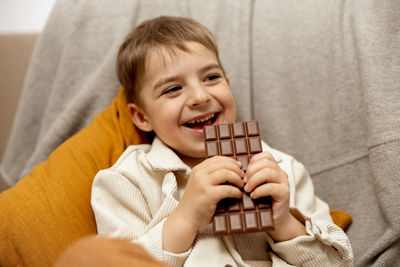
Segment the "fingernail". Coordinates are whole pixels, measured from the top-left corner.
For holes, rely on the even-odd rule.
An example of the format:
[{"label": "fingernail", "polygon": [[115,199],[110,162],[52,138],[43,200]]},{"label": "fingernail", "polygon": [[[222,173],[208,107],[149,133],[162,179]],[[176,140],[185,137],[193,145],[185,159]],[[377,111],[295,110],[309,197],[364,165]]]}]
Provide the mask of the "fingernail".
[{"label": "fingernail", "polygon": [[248,185],[246,184],[244,188],[244,189],[247,193],[248,189]]},{"label": "fingernail", "polygon": [[244,176],[243,180],[246,184],[247,182],[247,176]]},{"label": "fingernail", "polygon": [[239,161],[235,161],[238,163],[239,167],[242,167],[242,163]]}]

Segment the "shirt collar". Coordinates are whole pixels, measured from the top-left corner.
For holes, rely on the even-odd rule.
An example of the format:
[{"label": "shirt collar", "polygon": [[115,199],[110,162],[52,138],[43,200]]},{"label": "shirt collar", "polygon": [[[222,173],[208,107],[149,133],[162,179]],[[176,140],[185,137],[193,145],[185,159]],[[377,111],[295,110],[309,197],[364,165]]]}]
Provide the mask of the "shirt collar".
[{"label": "shirt collar", "polygon": [[147,153],[146,157],[149,163],[153,169],[161,171],[185,171],[188,175],[191,171],[191,168],[184,163],[173,150],[169,147],[160,139],[156,136],[153,141],[150,151]]}]

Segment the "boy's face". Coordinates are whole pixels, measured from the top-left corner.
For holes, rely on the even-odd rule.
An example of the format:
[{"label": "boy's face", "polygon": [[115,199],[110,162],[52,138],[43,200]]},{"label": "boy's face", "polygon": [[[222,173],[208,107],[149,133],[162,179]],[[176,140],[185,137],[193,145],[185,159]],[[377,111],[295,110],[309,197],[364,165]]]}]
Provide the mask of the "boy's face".
[{"label": "boy's face", "polygon": [[129,105],[135,125],[140,129],[146,131],[154,131],[160,139],[184,158],[205,158],[205,152],[203,137],[203,129],[204,125],[235,122],[236,116],[236,108],[233,97],[229,88],[229,82],[225,77],[215,53],[196,42],[187,42],[188,51],[174,49],[172,53],[164,48],[155,48],[149,52],[147,57],[143,82],[139,94],[140,107],[135,104]]}]

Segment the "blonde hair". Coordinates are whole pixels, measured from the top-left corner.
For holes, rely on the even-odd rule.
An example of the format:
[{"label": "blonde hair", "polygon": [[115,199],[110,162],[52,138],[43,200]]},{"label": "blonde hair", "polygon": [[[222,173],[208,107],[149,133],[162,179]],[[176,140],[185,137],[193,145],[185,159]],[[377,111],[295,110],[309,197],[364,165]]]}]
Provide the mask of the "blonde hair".
[{"label": "blonde hair", "polygon": [[212,33],[206,27],[194,20],[189,18],[165,16],[161,16],[156,18],[144,21],[131,32],[127,36],[119,49],[117,59],[117,73],[120,83],[124,88],[127,95],[128,102],[137,102],[138,89],[140,89],[145,69],[145,62],[147,54],[151,48],[162,47],[173,49],[177,48],[185,51],[189,51],[185,46],[185,42],[192,41],[197,42],[214,52],[222,69],[218,53],[218,49]]}]

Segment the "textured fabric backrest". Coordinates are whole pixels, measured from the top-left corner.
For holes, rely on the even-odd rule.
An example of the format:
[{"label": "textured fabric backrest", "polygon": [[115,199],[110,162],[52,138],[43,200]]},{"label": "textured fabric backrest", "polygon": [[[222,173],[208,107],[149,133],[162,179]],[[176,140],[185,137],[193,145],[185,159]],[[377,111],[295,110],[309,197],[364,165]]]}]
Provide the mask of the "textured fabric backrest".
[{"label": "textured fabric backrest", "polygon": [[382,5],[374,1],[305,1],[291,5],[286,1],[255,1],[251,33],[252,105],[254,117],[259,120],[263,139],[271,145],[294,156],[305,165],[313,179],[317,194],[333,208],[349,212],[353,217],[353,222],[347,232],[354,249],[356,265],[385,264],[393,266],[400,262],[400,197],[400,149],[400,46],[400,21],[398,17],[400,2],[392,1]]}]

